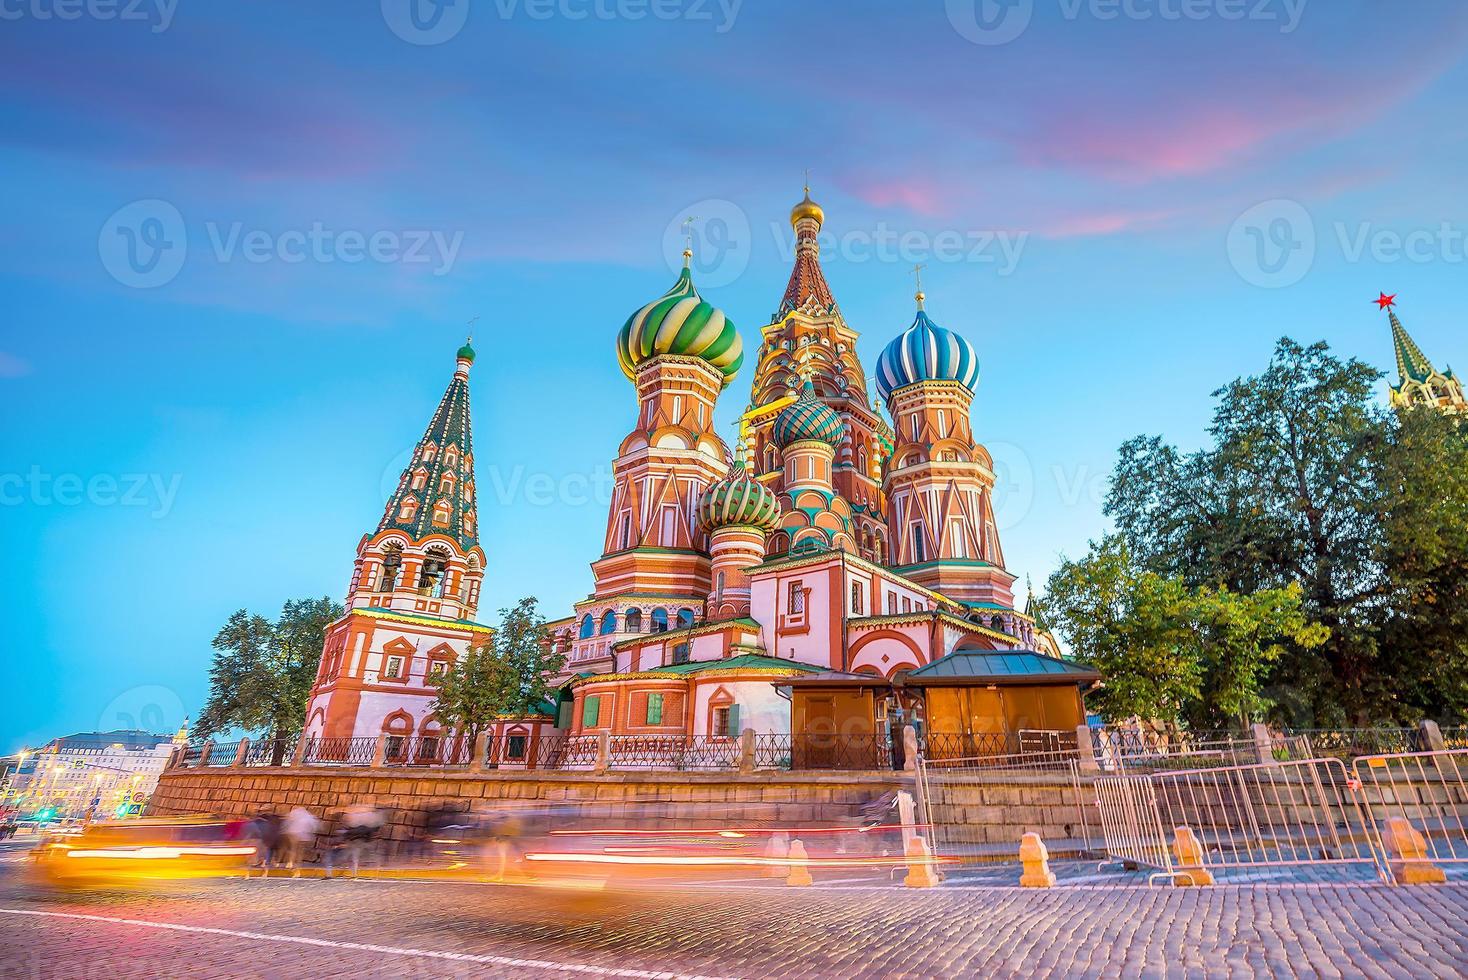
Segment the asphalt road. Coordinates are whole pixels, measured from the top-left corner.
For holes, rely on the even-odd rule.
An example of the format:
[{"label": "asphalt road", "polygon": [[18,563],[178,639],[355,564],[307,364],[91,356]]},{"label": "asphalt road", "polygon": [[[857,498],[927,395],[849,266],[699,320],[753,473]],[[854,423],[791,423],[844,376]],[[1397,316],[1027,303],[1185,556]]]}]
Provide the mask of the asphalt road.
[{"label": "asphalt road", "polygon": [[1006,874],[950,882],[929,891],[893,887],[884,878],[819,882],[804,889],[761,878],[576,895],[523,887],[420,881],[285,879],[225,879],[134,888],[59,892],[37,887],[23,876],[24,860],[11,853],[0,858],[0,978],[263,977],[618,976],[801,977],[1098,976],[1288,976],[1459,977],[1468,973],[1468,885],[1407,888],[1371,884],[1268,884],[1197,889],[1150,888],[1134,883],[1097,887],[1088,873],[1067,876],[1077,884],[1041,891],[994,884]]}]

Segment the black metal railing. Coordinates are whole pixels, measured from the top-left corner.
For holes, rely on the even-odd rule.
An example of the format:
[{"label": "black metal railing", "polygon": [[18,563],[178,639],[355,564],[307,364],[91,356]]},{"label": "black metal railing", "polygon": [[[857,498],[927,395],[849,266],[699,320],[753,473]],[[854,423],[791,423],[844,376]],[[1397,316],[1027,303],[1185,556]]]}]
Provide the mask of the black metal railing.
[{"label": "black metal railing", "polygon": [[741,743],[739,738],[702,736],[687,737],[680,735],[614,735],[609,738],[608,755],[608,767],[625,769],[722,770],[737,769],[740,761]]},{"label": "black metal railing", "polygon": [[204,765],[208,767],[227,767],[233,765],[237,756],[240,743],[238,742],[213,744]]},{"label": "black metal railing", "polygon": [[472,754],[472,742],[466,736],[444,735],[428,735],[398,736],[388,735],[384,746],[383,765],[391,767],[414,767],[423,768],[469,766]]},{"label": "black metal railing", "polygon": [[369,766],[373,761],[378,740],[374,736],[362,737],[316,737],[308,739],[302,757],[302,764],[317,766]]},{"label": "black metal railing", "polygon": [[886,735],[868,734],[803,734],[799,735],[768,734],[755,736],[755,767],[800,770],[887,770],[892,768],[891,749]]},{"label": "black metal railing", "polygon": [[264,739],[250,743],[243,761],[245,767],[288,766],[292,764],[298,736],[278,739]]}]

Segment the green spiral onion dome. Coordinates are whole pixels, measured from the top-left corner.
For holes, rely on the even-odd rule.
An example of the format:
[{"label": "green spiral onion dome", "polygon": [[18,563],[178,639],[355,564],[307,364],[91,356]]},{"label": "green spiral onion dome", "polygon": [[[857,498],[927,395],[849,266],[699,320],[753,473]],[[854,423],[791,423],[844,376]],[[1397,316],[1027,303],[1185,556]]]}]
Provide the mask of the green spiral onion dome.
[{"label": "green spiral onion dome", "polygon": [[638,367],[644,362],[660,355],[669,354],[702,358],[724,375],[720,386],[727,386],[736,374],[743,360],[742,341],[733,322],[721,311],[702,299],[692,281],[689,268],[685,265],[676,283],[661,297],[632,314],[621,329],[617,341],[617,353],[622,370],[629,379],[635,379]]},{"label": "green spiral onion dome", "polygon": [[776,417],[772,427],[772,437],[777,446],[783,449],[799,441],[814,440],[824,442],[833,447],[837,447],[843,438],[845,426],[838,414],[817,397],[812,382],[807,378],[796,401],[781,411]]},{"label": "green spiral onion dome", "polygon": [[696,513],[700,526],[709,533],[721,527],[742,526],[758,528],[768,533],[777,527],[781,514],[780,504],[775,494],[765,486],[749,476],[742,461],[738,461],[724,478],[710,485],[702,495],[698,503]]}]

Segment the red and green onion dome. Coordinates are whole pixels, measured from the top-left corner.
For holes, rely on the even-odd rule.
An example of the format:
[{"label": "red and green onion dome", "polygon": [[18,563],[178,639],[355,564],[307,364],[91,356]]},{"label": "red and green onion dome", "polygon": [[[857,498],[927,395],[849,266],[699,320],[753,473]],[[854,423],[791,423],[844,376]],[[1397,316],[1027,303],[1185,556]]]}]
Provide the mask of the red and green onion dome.
[{"label": "red and green onion dome", "polygon": [[776,417],[771,430],[773,440],[779,448],[783,449],[799,441],[814,440],[824,442],[834,448],[840,444],[844,434],[844,424],[838,414],[818,398],[812,383],[807,377],[796,401],[781,411]]},{"label": "red and green onion dome", "polygon": [[658,356],[668,354],[702,358],[722,374],[721,386],[727,386],[737,372],[743,360],[742,341],[733,322],[721,311],[702,299],[694,285],[686,262],[690,253],[685,252],[685,265],[677,281],[664,295],[635,312],[622,327],[617,340],[618,359],[625,375],[634,381],[639,365]]},{"label": "red and green onion dome", "polygon": [[776,495],[761,483],[751,478],[742,461],[736,463],[727,476],[709,486],[698,502],[696,513],[700,526],[708,533],[723,527],[738,526],[757,528],[769,533],[777,527],[781,514],[780,504]]},{"label": "red and green onion dome", "polygon": [[923,311],[919,293],[919,309],[911,326],[889,344],[878,358],[875,371],[876,388],[883,401],[889,401],[893,391],[923,381],[956,381],[972,393],[977,386],[979,375],[979,361],[972,345],[960,335],[937,325]]}]

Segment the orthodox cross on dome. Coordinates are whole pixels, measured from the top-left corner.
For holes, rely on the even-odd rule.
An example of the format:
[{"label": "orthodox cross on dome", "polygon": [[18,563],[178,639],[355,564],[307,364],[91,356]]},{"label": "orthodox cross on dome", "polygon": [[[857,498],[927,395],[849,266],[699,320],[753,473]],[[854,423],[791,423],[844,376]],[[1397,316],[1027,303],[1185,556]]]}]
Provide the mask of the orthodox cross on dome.
[{"label": "orthodox cross on dome", "polygon": [[915,277],[916,287],[915,300],[920,311],[924,308],[925,293],[924,293],[921,281],[921,271],[925,268],[925,264],[914,264],[912,271]]},{"label": "orthodox cross on dome", "polygon": [[682,225],[684,233],[685,247],[683,251],[684,267],[689,268],[693,254],[693,223],[698,220],[702,220],[697,216],[688,216],[682,221]]}]

